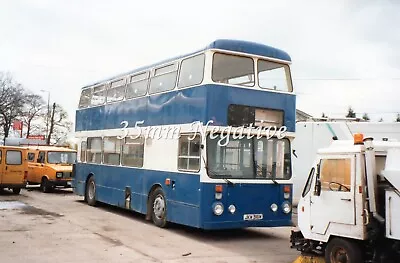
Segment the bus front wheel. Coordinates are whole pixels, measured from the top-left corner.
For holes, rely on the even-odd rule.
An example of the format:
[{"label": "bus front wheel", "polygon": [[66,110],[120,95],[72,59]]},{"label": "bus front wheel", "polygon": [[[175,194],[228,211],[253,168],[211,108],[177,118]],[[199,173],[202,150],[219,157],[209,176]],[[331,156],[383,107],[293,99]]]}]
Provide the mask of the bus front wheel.
[{"label": "bus front wheel", "polygon": [[162,228],[166,227],[167,223],[166,217],[167,209],[167,205],[165,195],[162,189],[163,188],[157,187],[152,193],[151,204],[152,212],[151,216],[153,223],[157,226]]},{"label": "bus front wheel", "polygon": [[87,202],[90,206],[95,206],[96,202],[96,186],[95,181],[93,176],[91,177],[90,177],[86,185],[85,198]]}]

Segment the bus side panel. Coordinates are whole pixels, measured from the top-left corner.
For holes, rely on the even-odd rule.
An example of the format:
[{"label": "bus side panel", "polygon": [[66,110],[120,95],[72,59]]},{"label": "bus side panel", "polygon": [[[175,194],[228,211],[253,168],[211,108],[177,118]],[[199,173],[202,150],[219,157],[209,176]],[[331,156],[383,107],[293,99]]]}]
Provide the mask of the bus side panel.
[{"label": "bus side panel", "polygon": [[[284,185],[280,184],[243,184],[237,183],[234,185],[223,184],[222,200],[215,200],[215,184],[209,183],[202,183],[202,202],[201,219],[203,223],[202,226],[205,229],[224,229],[233,228],[256,227],[292,226],[291,213],[287,214],[283,213],[282,208],[282,204],[285,200],[283,194],[283,189]],[[212,208],[215,202],[221,202],[224,207],[223,215],[218,216],[214,215]],[[244,220],[244,215],[258,215],[263,214],[263,218],[259,220]],[[278,212],[272,212],[270,208],[273,203],[278,204]],[[228,207],[233,204],[236,208],[234,215],[228,211]],[[287,201],[291,202],[291,198]]]},{"label": "bus side panel", "polygon": [[296,98],[293,94],[289,94],[252,90],[250,93],[248,89],[218,85],[206,85],[208,93],[207,98],[207,120],[213,120],[218,125],[228,125],[228,110],[229,106],[234,104],[239,105],[243,105],[262,108],[266,108],[278,110],[282,110],[284,113],[284,121],[283,125],[287,127],[287,132],[295,132],[295,126],[296,114],[295,110]]},{"label": "bus side panel", "polygon": [[219,125],[228,125],[227,120],[228,106],[234,104],[265,108],[267,104],[269,109],[284,110],[284,124],[289,132],[295,132],[295,109],[296,97],[292,94],[287,94],[275,92],[268,92],[261,90],[250,90],[243,88],[238,88],[214,84],[207,84],[209,85],[200,86],[143,97],[86,109],[81,109],[76,112],[76,132],[83,131],[121,128],[121,121],[128,121],[130,127],[134,127],[137,121],[145,121],[141,126],[158,125],[165,125],[189,123],[196,121],[200,121],[206,123],[210,120]]},{"label": "bus side panel", "polygon": [[[198,175],[158,171],[141,169],[121,167],[76,163],[75,168],[74,192],[82,197],[85,193],[85,182],[89,174],[94,174],[96,185],[96,199],[101,202],[121,207],[125,207],[125,189],[129,186],[131,193],[131,200],[130,209],[145,214],[147,211],[147,205],[148,195],[153,186],[160,185],[165,193],[167,201],[167,221],[196,227],[200,227],[200,211],[199,207],[200,201],[200,180]],[[168,177],[173,182],[175,187],[165,185],[165,181]]]}]

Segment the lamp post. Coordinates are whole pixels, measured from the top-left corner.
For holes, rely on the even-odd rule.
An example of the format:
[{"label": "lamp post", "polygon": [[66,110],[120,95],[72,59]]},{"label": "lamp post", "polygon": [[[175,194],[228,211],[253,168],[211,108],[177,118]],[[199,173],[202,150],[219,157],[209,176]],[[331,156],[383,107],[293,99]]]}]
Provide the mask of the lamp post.
[{"label": "lamp post", "polygon": [[45,138],[47,139],[48,134],[49,122],[50,106],[50,91],[46,90],[39,90],[42,92],[48,93],[47,108],[46,123],[46,134]]}]

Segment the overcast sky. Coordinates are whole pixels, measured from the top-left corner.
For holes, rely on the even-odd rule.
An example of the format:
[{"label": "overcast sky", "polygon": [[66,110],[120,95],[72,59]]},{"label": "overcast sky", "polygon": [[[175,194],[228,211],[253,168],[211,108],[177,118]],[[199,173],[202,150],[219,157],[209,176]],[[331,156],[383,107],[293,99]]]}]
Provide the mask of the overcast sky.
[{"label": "overcast sky", "polygon": [[344,116],[350,104],[360,116],[366,111],[373,120],[394,121],[396,111],[400,113],[400,1],[392,0],[374,1],[370,0],[294,1],[218,1],[214,0],[190,1],[88,1],[80,0],[58,1],[53,0],[39,1],[0,0],[0,71],[10,72],[16,80],[32,91],[40,94],[41,89],[50,91],[52,100],[64,105],[73,121],[81,87],[92,82],[148,64],[171,57],[196,50],[219,38],[232,38],[264,43],[287,51],[293,57],[292,72],[297,99],[297,108],[317,116],[323,112],[330,116]]}]

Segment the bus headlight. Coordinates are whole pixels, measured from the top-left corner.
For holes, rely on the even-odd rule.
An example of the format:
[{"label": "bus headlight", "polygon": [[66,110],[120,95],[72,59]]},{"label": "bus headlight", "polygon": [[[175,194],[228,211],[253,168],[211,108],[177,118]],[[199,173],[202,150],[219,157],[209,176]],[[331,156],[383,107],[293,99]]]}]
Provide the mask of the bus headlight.
[{"label": "bus headlight", "polygon": [[63,173],[61,172],[57,172],[56,174],[56,178],[62,178],[63,177]]},{"label": "bus headlight", "polygon": [[233,204],[229,206],[228,209],[231,214],[234,214],[236,210],[236,208]]},{"label": "bus headlight", "polygon": [[274,203],[273,203],[270,208],[271,208],[272,211],[275,212],[278,210],[278,206]]},{"label": "bus headlight", "polygon": [[219,203],[214,203],[213,206],[213,210],[214,214],[218,216],[222,215],[222,214],[224,210],[223,204],[218,202]]},{"label": "bus headlight", "polygon": [[282,205],[282,209],[285,214],[287,214],[291,212],[291,207],[290,203],[286,202],[285,201]]}]

